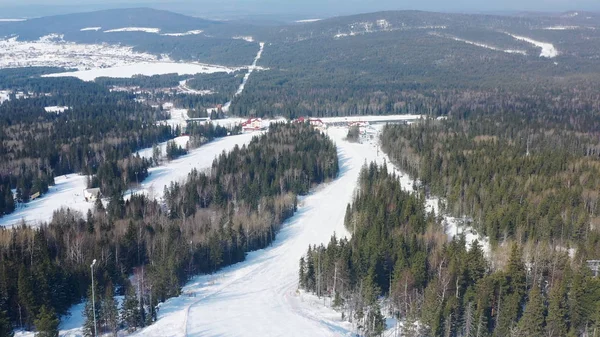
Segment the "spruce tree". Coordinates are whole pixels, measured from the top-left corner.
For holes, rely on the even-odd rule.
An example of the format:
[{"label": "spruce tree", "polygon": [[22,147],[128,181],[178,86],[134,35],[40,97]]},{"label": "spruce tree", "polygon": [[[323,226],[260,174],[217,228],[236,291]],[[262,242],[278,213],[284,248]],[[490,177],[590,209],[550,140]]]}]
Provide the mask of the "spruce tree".
[{"label": "spruce tree", "polygon": [[545,309],[543,297],[538,286],[535,284],[529,293],[529,298],[522,317],[519,323],[519,328],[520,332],[529,337],[543,337],[545,332]]},{"label": "spruce tree", "polygon": [[6,311],[0,310],[0,337],[10,337],[14,336],[12,326],[8,318],[7,319],[7,315]]},{"label": "spruce tree", "polygon": [[140,318],[139,305],[137,297],[134,288],[130,285],[128,285],[125,297],[122,305],[121,312],[121,317],[123,325],[126,327],[128,332],[134,332],[140,325]]},{"label": "spruce tree", "polygon": [[561,337],[567,335],[569,323],[568,302],[567,290],[565,285],[565,281],[562,279],[560,283],[555,284],[550,293],[549,306],[546,330],[549,337]]},{"label": "spruce tree", "polygon": [[306,287],[306,278],[305,273],[306,265],[304,257],[302,257],[300,258],[299,267],[299,288],[301,289],[305,289]]},{"label": "spruce tree", "polygon": [[105,325],[106,330],[110,332],[112,336],[116,337],[117,335],[119,324],[119,315],[117,305],[114,296],[113,288],[112,284],[109,284],[106,289],[106,293],[102,302],[102,306],[101,310],[102,318],[101,320]]},{"label": "spruce tree", "polygon": [[45,305],[40,308],[40,312],[37,318],[34,322],[37,331],[35,335],[37,337],[58,337],[59,330],[58,332],[59,321],[54,311],[48,308]]}]

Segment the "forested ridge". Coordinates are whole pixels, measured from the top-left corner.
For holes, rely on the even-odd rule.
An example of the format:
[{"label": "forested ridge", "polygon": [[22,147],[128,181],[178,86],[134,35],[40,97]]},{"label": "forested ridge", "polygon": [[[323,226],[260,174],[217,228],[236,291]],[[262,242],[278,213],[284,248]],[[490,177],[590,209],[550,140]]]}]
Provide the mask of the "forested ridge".
[{"label": "forested ridge", "polygon": [[584,263],[573,263],[565,252],[539,247],[534,255],[523,258],[525,248],[515,243],[507,247],[507,256],[501,265],[490,265],[477,241],[468,246],[463,236],[457,237],[449,242],[438,219],[432,214],[426,214],[422,197],[402,191],[398,177],[387,172],[386,166],[379,167],[372,163],[361,171],[357,193],[352,203],[347,208],[345,225],[352,234],[352,239],[339,239],[334,236],[326,246],[311,246],[299,263],[299,286],[307,291],[332,297],[332,305],[342,312],[342,318],[351,321],[355,333],[366,336],[381,336],[385,327],[383,314],[395,317],[402,321],[402,336],[592,336],[600,327],[600,280],[594,279]]},{"label": "forested ridge", "polygon": [[[100,203],[85,216],[64,209],[56,212],[51,222],[38,228],[20,227],[0,231],[0,332],[12,326],[39,330],[52,324],[57,315],[64,314],[71,305],[90,295],[90,262],[96,258],[96,310],[100,331],[114,334],[121,327],[133,331],[156,320],[156,305],[170,297],[179,295],[183,284],[192,276],[215,271],[224,266],[244,260],[246,252],[265,247],[273,240],[283,221],[295,212],[297,195],[307,193],[311,187],[336,176],[338,171],[336,146],[324,135],[306,124],[272,125],[268,133],[254,138],[250,144],[219,156],[207,172],[192,171],[184,183],[174,183],[166,189],[164,205],[141,195],[134,195],[126,202],[119,196],[113,197],[105,210]],[[121,316],[116,314],[115,294],[125,296]],[[86,307],[87,322],[83,331],[91,335],[92,307]],[[128,278],[132,273],[136,275],[133,286]]]}]

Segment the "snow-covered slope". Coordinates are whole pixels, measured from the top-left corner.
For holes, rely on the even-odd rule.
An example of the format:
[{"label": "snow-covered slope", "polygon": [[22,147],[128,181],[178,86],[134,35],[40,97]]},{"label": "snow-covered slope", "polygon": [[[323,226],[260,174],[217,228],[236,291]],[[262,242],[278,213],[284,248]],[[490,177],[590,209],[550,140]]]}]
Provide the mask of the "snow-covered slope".
[{"label": "snow-covered slope", "polygon": [[353,144],[343,141],[348,130],[344,128],[330,128],[328,133],[337,142],[340,165],[340,175],[336,180],[321,187],[302,200],[298,213],[286,223],[271,247],[249,254],[246,261],[227,268],[213,275],[200,276],[187,285],[182,296],[169,300],[161,306],[159,321],[136,335],[141,336],[332,336],[347,335],[351,329],[349,324],[340,320],[333,310],[330,315],[315,315],[313,310],[296,292],[298,259],[305,253],[309,244],[326,243],[335,232],[339,236],[347,235],[343,222],[347,203],[351,201],[361,167],[367,161],[376,160],[378,151],[373,144]]},{"label": "snow-covered slope", "polygon": [[527,37],[515,35],[513,34],[508,34],[517,40],[524,41],[534,45],[537,47],[541,48],[541,50],[540,57],[551,58],[553,58],[559,55],[558,51],[553,44],[545,42],[538,41]]}]

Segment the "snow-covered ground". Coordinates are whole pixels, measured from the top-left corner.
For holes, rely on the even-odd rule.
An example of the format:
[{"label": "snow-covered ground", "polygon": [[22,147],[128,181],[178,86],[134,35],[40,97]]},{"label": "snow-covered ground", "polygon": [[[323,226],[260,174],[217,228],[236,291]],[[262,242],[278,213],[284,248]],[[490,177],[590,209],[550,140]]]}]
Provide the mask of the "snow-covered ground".
[{"label": "snow-covered ground", "polygon": [[104,31],[104,33],[127,32],[141,32],[157,34],[161,31],[159,28],[141,27],[123,27],[125,28],[112,29]]},{"label": "snow-covered ground", "polygon": [[334,123],[367,122],[373,123],[394,122],[408,121],[421,119],[424,116],[420,115],[383,115],[381,116],[360,116],[338,117],[326,117],[320,118],[323,123],[330,124]]},{"label": "snow-covered ground", "polygon": [[10,92],[8,91],[0,91],[0,103],[1,105],[4,101],[8,101],[10,98]]},{"label": "snow-covered ground", "polygon": [[302,19],[304,20],[300,20],[294,21],[297,23],[310,23],[320,21],[323,19]]},{"label": "snow-covered ground", "polygon": [[180,81],[179,85],[177,88],[178,92],[194,95],[207,95],[215,93],[211,90],[197,90],[190,88],[187,84],[187,80],[182,80],[184,81]]},{"label": "snow-covered ground", "polygon": [[348,234],[343,224],[346,206],[351,200],[361,167],[365,161],[377,160],[377,152],[372,144],[352,144],[342,140],[348,131],[344,128],[330,128],[328,132],[337,143],[340,162],[340,176],[335,180],[319,188],[310,195],[301,199],[299,210],[283,227],[272,246],[263,250],[250,253],[246,261],[227,268],[215,274],[197,277],[184,288],[184,295],[169,300],[161,306],[158,322],[136,334],[140,336],[334,336],[350,334],[351,326],[346,322],[341,321],[339,314],[325,307],[314,307],[314,303],[305,300],[304,296],[296,292],[297,286],[297,268],[299,259],[306,251],[309,244],[327,243],[334,232],[340,237]]},{"label": "snow-covered ground", "polygon": [[78,44],[64,41],[60,35],[48,35],[36,41],[19,41],[17,37],[0,40],[0,68],[11,68],[41,66],[49,66],[82,69],[115,67],[141,62],[157,61],[157,57],[151,54],[134,52],[132,47],[103,44]]},{"label": "snow-covered ground", "polygon": [[[201,171],[211,167],[214,159],[224,151],[231,151],[236,145],[241,146],[249,143],[256,134],[249,133],[221,138],[200,147],[191,151],[186,155],[180,157],[163,165],[149,169],[150,176],[142,182],[139,187],[133,188],[131,192],[136,193],[143,193],[152,197],[161,198],[163,194],[165,186],[169,186],[171,182],[179,182],[185,180],[190,172],[194,169]],[[185,136],[174,139],[180,146],[184,146],[189,138]],[[140,156],[152,156],[152,150],[150,147],[150,151],[146,150],[141,151]],[[164,156],[166,147],[162,147],[162,152]]]},{"label": "snow-covered ground", "polygon": [[573,30],[581,28],[578,26],[562,26],[558,25],[560,26],[554,26],[542,28],[545,30]]},{"label": "snow-covered ground", "polygon": [[540,57],[551,58],[553,58],[559,55],[559,54],[558,50],[554,47],[554,45],[550,43],[537,41],[530,38],[511,34],[507,33],[509,35],[518,40],[527,42],[536,46],[537,47],[541,48],[541,50]]},{"label": "snow-covered ground", "polygon": [[26,21],[26,19],[16,18],[3,18],[5,19],[0,19],[0,22],[19,22]]},{"label": "snow-covered ground", "polygon": [[46,112],[51,113],[62,113],[65,111],[70,109],[70,107],[66,106],[50,106],[44,108]]},{"label": "snow-covered ground", "polygon": [[233,39],[242,40],[244,40],[248,42],[254,42],[254,38],[251,36],[234,36]]},{"label": "snow-covered ground", "polygon": [[[449,37],[452,39],[456,41],[463,42],[472,45],[492,50],[497,51],[513,54],[518,54],[527,55],[527,52],[522,50],[507,49],[503,49],[489,45],[472,41],[456,37]],[[438,34],[433,34],[437,36],[443,36]]]},{"label": "snow-covered ground", "polygon": [[[0,227],[11,227],[24,221],[28,224],[35,226],[41,223],[50,221],[55,210],[68,207],[85,215],[89,209],[93,209],[94,203],[86,202],[82,192],[87,188],[86,177],[75,174],[55,177],[55,186],[51,186],[48,192],[36,200],[22,205],[13,213],[0,218]],[[209,168],[212,164],[213,159],[224,151],[230,151],[237,145],[241,146],[248,143],[255,134],[241,134],[243,135],[221,138],[192,151],[187,155],[166,163],[162,166],[150,168],[150,176],[131,192],[152,194],[157,197],[162,196],[164,186],[169,185],[171,181],[179,181],[185,179],[190,171],[194,168],[201,170]],[[184,147],[190,137],[183,136],[173,139],[177,144]],[[139,151],[141,157],[152,158],[152,147]],[[239,122],[239,119],[220,121],[223,124]],[[166,142],[160,145],[164,156],[166,150]]]},{"label": "snow-covered ground", "polygon": [[88,27],[80,29],[80,31],[98,31],[102,29],[102,27]]},{"label": "snow-covered ground", "polygon": [[[301,199],[299,210],[283,227],[272,246],[249,254],[246,261],[226,268],[216,274],[200,276],[191,281],[183,290],[183,295],[169,300],[161,305],[158,322],[139,332],[140,336],[350,336],[353,329],[349,323],[341,320],[340,314],[329,308],[327,299],[322,304],[311,296],[297,291],[297,267],[299,259],[306,251],[309,244],[326,243],[335,232],[338,237],[350,235],[343,225],[346,205],[351,201],[361,167],[365,162],[376,161],[381,164],[385,158],[390,168],[399,174],[402,186],[407,190],[412,190],[413,181],[406,175],[395,169],[385,154],[379,150],[376,141],[360,144],[347,143],[343,140],[347,132],[346,128],[331,127],[327,132],[337,143],[340,163],[340,175],[336,180],[321,187],[308,196]],[[427,200],[427,208],[438,212],[437,199]]]},{"label": "snow-covered ground", "polygon": [[94,69],[45,75],[47,77],[76,77],[85,81],[92,81],[99,77],[128,78],[137,75],[143,75],[147,76],[176,73],[180,75],[189,75],[201,73],[233,72],[238,69],[222,66],[197,63],[154,62],[143,62],[107,68],[98,68]]},{"label": "snow-covered ground", "polygon": [[0,227],[11,227],[18,224],[22,221],[30,225],[39,225],[40,222],[46,222],[51,220],[54,211],[64,207],[81,212],[84,216],[87,210],[93,208],[93,203],[86,202],[83,193],[86,188],[86,177],[74,173],[69,175],[55,177],[55,186],[51,186],[46,194],[35,200],[19,206],[16,211],[8,215],[0,217]]},{"label": "snow-covered ground", "polygon": [[203,33],[205,31],[201,30],[192,30],[182,33],[165,33],[160,35],[167,36],[172,36],[176,37],[192,35],[198,35]]}]

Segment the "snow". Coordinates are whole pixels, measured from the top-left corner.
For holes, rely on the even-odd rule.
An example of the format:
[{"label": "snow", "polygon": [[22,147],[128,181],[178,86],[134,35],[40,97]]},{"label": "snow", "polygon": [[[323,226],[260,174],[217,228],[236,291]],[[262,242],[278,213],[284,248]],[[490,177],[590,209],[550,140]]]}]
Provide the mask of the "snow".
[{"label": "snow", "polygon": [[157,28],[141,27],[123,27],[125,28],[112,29],[104,31],[104,33],[126,32],[141,32],[157,34],[160,33],[161,29]]},{"label": "snow", "polygon": [[302,19],[304,20],[300,20],[294,21],[297,23],[309,23],[321,21],[323,19]]},{"label": "snow", "polygon": [[62,113],[65,111],[70,109],[70,107],[66,106],[50,106],[44,108],[46,112],[51,113]]},{"label": "snow", "polygon": [[10,92],[8,91],[0,91],[0,104],[1,104],[5,101],[11,100],[10,99]]},{"label": "snow", "polygon": [[542,28],[545,30],[573,30],[581,28],[578,26],[550,26],[552,27],[548,27]]},{"label": "snow", "polygon": [[147,76],[176,73],[180,75],[206,73],[226,72],[228,73],[236,71],[238,69],[224,66],[198,63],[182,63],[157,61],[155,62],[143,62],[124,65],[108,68],[98,68],[94,69],[45,75],[45,77],[66,77],[70,76],[78,78],[85,81],[92,81],[99,77],[129,78],[135,75],[142,75]]},{"label": "snow", "polygon": [[103,44],[78,44],[64,41],[60,35],[53,34],[42,37],[36,41],[18,41],[17,37],[0,40],[0,69],[5,68],[31,67],[38,66],[51,66],[69,68],[75,68],[81,70],[93,68],[103,68],[119,66],[140,62],[157,60],[156,56],[145,53],[134,52],[132,47]]},{"label": "snow", "polygon": [[540,57],[551,58],[553,58],[559,55],[559,54],[558,50],[554,47],[554,45],[550,43],[537,41],[530,38],[511,34],[507,33],[509,35],[518,40],[527,42],[536,46],[542,49],[541,52]]},{"label": "snow", "polygon": [[205,31],[201,30],[191,30],[184,33],[165,33],[160,35],[167,36],[171,36],[178,37],[192,35],[198,35],[203,33]]},{"label": "snow", "polygon": [[381,20],[377,20],[376,23],[379,28],[385,30],[389,30],[392,26],[388,21],[384,19],[379,19]]},{"label": "snow", "polygon": [[0,217],[0,227],[11,227],[20,223],[22,220],[29,225],[35,226],[51,220],[54,211],[64,207],[68,207],[83,214],[93,207],[93,203],[86,202],[82,192],[87,188],[86,181],[86,176],[74,174],[55,177],[55,186],[50,186],[48,192],[37,199],[28,203],[21,205],[14,213]]},{"label": "snow", "polygon": [[346,206],[351,201],[361,167],[365,161],[378,159],[372,144],[355,144],[342,141],[348,131],[344,128],[330,128],[328,132],[337,143],[340,162],[340,175],[336,180],[321,187],[308,196],[301,199],[298,212],[285,224],[271,247],[248,254],[246,261],[226,268],[215,274],[196,277],[183,289],[184,296],[170,299],[161,306],[158,322],[139,332],[139,336],[265,336],[332,336],[347,335],[351,329],[349,323],[341,321],[339,314],[325,307],[316,306],[297,291],[297,268],[299,259],[306,251],[309,244],[327,243],[334,232],[339,236],[349,235],[343,224]]},{"label": "snow", "polygon": [[[472,45],[492,50],[497,51],[499,51],[512,54],[518,54],[527,55],[527,52],[522,50],[504,49],[503,49],[485,44],[471,41],[464,39],[456,37],[449,37],[452,39],[456,41],[463,42]],[[435,34],[437,35],[435,36],[441,36],[439,35]]]},{"label": "snow", "polygon": [[233,39],[242,40],[244,40],[248,42],[254,42],[254,38],[251,36],[234,36]]},{"label": "snow", "polygon": [[80,31],[97,31],[101,30],[102,27],[88,27],[80,29]]},{"label": "snow", "polygon": [[16,18],[6,18],[4,19],[0,19],[0,22],[19,22],[26,21],[26,19]]},{"label": "snow", "polygon": [[[149,169],[150,176],[143,181],[138,188],[130,191],[136,193],[142,193],[154,197],[161,198],[164,191],[164,186],[169,186],[171,182],[180,182],[185,180],[187,176],[194,168],[200,171],[207,169],[211,167],[214,159],[224,151],[231,151],[236,145],[241,146],[249,143],[256,134],[242,134],[240,135],[224,137],[216,140],[191,151],[186,155],[180,157],[163,165]],[[174,139],[181,146],[185,146],[189,137],[185,136]],[[141,156],[152,156],[152,148],[139,151]],[[166,147],[165,142],[161,152],[165,155]]]},{"label": "snow", "polygon": [[360,116],[338,117],[326,117],[320,118],[322,122],[326,124],[339,123],[364,122],[376,123],[391,122],[397,122],[417,120],[422,118],[422,115],[410,115],[393,115],[371,116]]},{"label": "snow", "polygon": [[187,84],[189,80],[184,80],[179,82],[179,86],[177,88],[178,92],[185,93],[183,94],[200,95],[207,95],[215,93],[211,90],[197,90],[190,88]]},{"label": "snow", "polygon": [[168,108],[165,103],[162,108],[169,111],[171,115],[169,120],[164,121],[160,121],[156,123],[159,124],[169,125],[173,128],[176,128],[178,125],[183,131],[187,125],[186,119],[189,119],[188,113],[188,109],[174,109],[171,104],[170,108]]}]

